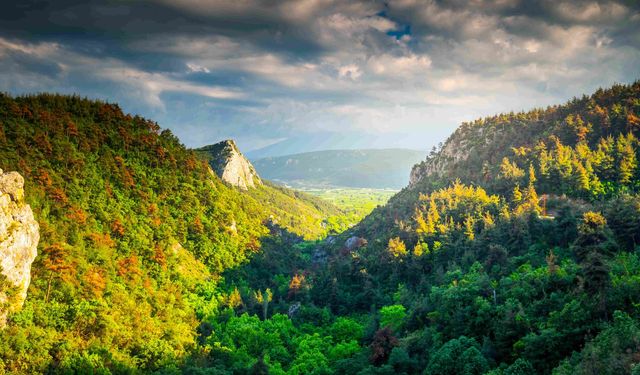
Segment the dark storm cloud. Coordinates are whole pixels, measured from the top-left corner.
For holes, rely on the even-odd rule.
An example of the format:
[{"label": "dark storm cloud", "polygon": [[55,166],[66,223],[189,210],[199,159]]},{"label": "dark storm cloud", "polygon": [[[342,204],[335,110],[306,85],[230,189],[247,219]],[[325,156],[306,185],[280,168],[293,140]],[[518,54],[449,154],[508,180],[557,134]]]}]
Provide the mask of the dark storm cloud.
[{"label": "dark storm cloud", "polygon": [[[266,49],[294,55],[306,55],[321,51],[312,36],[298,25],[292,24],[271,9],[278,2],[272,2],[243,7],[241,13],[237,10],[221,8],[216,11],[210,11],[206,9],[216,9],[216,2],[194,1],[184,5],[179,1],[91,1],[87,2],[65,1],[45,2],[37,0],[33,1],[18,2],[0,15],[3,34],[34,40],[47,40],[77,42],[80,48],[90,48],[94,45],[93,52],[125,57],[129,57],[133,54],[127,43],[131,41],[182,35],[186,37],[213,35],[242,38]],[[212,5],[200,8],[199,3]]]},{"label": "dark storm cloud", "polygon": [[189,145],[198,145],[226,137],[238,138],[242,145],[255,147],[300,133],[332,130],[386,134],[397,132],[415,135],[407,146],[425,148],[444,137],[459,121],[498,111],[515,110],[550,104],[617,82],[629,82],[640,78],[640,15],[637,1],[422,0],[368,1],[299,0],[281,1],[150,0],[144,1],[31,1],[4,5],[0,18],[0,89],[17,93],[36,91],[75,92],[122,103],[123,108],[157,118],[162,125],[170,127]]}]

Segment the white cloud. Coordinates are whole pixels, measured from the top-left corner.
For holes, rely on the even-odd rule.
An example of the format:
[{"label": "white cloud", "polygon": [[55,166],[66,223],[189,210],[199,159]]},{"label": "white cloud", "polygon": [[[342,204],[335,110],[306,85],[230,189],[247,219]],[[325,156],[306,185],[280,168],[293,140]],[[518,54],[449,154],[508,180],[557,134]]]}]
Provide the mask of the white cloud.
[{"label": "white cloud", "polygon": [[190,72],[199,72],[210,73],[211,71],[207,68],[194,63],[187,63],[186,65]]},{"label": "white cloud", "polygon": [[216,99],[234,99],[243,97],[242,93],[238,91],[219,87],[195,84],[173,78],[157,73],[149,73],[136,69],[125,67],[106,67],[97,71],[97,75],[113,82],[119,82],[125,85],[130,86],[142,92],[146,100],[151,105],[165,108],[160,96],[164,92],[179,92],[198,95]]}]

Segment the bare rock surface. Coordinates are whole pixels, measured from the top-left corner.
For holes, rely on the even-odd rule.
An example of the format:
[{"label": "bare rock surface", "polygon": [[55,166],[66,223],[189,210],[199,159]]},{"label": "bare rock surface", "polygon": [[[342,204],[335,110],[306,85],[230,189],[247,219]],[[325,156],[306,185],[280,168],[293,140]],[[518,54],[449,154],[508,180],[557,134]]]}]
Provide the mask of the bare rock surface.
[{"label": "bare rock surface", "polygon": [[27,295],[27,291],[31,278],[31,265],[37,254],[37,246],[39,239],[39,227],[37,222],[34,218],[30,206],[24,202],[24,179],[18,172],[3,173],[0,168],[0,328],[6,324],[7,314],[21,308]]},{"label": "bare rock surface", "polygon": [[261,180],[252,164],[244,157],[233,140],[226,140],[215,144],[203,147],[195,151],[205,156],[209,161],[210,166],[219,177],[224,181],[241,189],[246,190],[262,184]]}]

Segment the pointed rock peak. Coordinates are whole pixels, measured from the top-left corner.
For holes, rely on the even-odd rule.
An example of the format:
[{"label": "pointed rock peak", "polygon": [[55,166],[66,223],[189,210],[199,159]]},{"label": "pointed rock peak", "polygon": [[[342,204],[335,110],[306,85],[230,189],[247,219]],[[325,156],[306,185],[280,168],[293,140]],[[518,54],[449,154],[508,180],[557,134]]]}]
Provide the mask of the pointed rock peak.
[{"label": "pointed rock peak", "polygon": [[230,184],[245,190],[262,184],[261,180],[252,164],[244,157],[233,140],[226,140],[215,144],[206,146],[196,150],[208,160],[211,167],[218,176],[224,181]]}]

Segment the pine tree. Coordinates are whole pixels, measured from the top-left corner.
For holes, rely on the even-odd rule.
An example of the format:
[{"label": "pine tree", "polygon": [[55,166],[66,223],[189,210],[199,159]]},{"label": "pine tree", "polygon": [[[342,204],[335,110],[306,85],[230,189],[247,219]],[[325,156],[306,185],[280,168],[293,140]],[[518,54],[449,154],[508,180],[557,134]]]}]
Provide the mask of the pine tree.
[{"label": "pine tree", "polygon": [[601,311],[606,313],[606,295],[605,291],[609,284],[609,269],[607,263],[607,259],[613,244],[612,235],[607,225],[606,219],[599,213],[589,211],[584,214],[581,222],[578,226],[578,236],[572,247],[574,253],[582,270],[584,280],[583,285],[584,290],[588,293],[599,298]]},{"label": "pine tree", "polygon": [[632,145],[636,140],[631,132],[627,137],[620,135],[617,140],[616,145],[616,149],[618,156],[618,180],[620,184],[627,185],[632,181],[637,165],[637,160],[635,151]]},{"label": "pine tree", "polygon": [[472,241],[473,240],[475,239],[475,234],[474,229],[475,225],[475,221],[473,217],[469,215],[465,218],[464,223],[464,233],[468,239]]},{"label": "pine tree", "polygon": [[575,164],[576,176],[576,183],[578,190],[585,192],[589,192],[590,184],[589,175],[586,168],[577,160]]},{"label": "pine tree", "polygon": [[522,202],[523,196],[521,191],[519,185],[516,184],[513,191],[513,201],[514,203],[519,204]]},{"label": "pine tree", "polygon": [[419,234],[428,234],[430,231],[430,229],[422,214],[417,208],[414,215],[414,219],[416,223],[416,232]]},{"label": "pine tree", "polygon": [[437,226],[440,220],[440,216],[437,209],[437,208],[434,197],[430,200],[427,219],[427,226],[428,230],[427,234],[435,234]]}]

